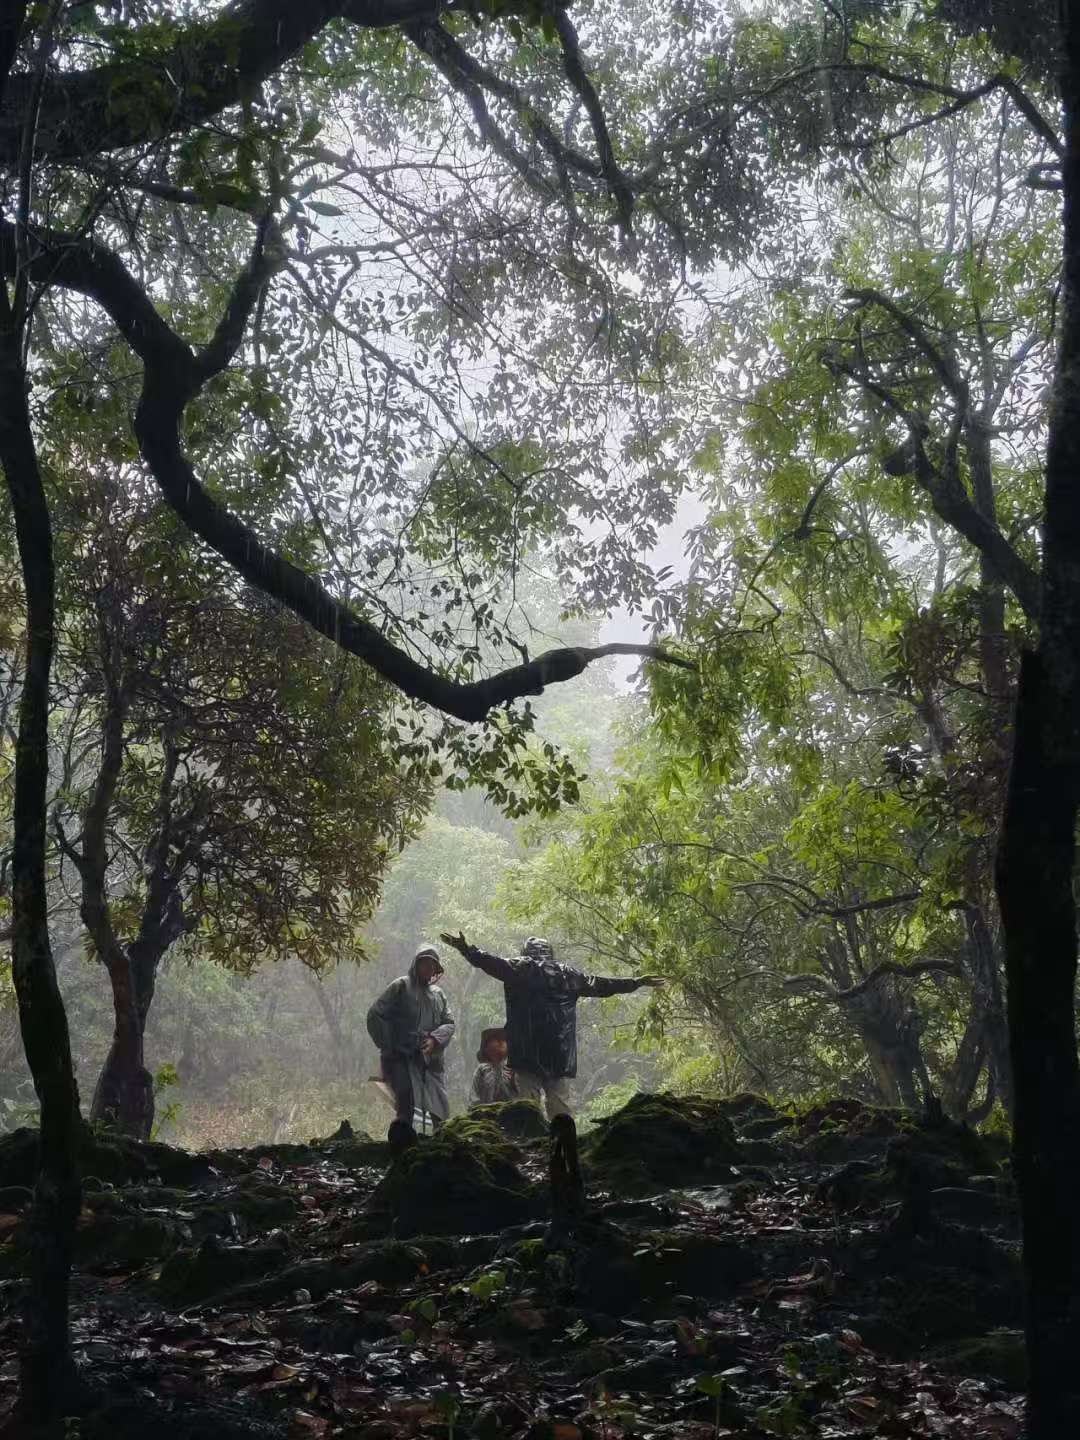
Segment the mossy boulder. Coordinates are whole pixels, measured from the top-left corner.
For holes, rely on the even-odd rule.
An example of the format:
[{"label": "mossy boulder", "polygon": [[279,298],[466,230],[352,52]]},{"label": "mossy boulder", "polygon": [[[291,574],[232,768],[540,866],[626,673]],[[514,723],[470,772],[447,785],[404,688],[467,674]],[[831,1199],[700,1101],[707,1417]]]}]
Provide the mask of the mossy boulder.
[{"label": "mossy boulder", "polygon": [[196,1249],[185,1248],[177,1251],[167,1259],[161,1270],[156,1287],[162,1297],[178,1303],[191,1304],[286,1267],[290,1257],[289,1245],[282,1239],[251,1246],[224,1245],[216,1236],[211,1235]]},{"label": "mossy boulder", "polygon": [[[79,1169],[85,1181],[97,1180],[111,1184],[154,1181],[173,1186],[189,1186],[201,1183],[211,1177],[212,1166],[220,1172],[237,1173],[246,1168],[235,1156],[195,1154],[156,1142],[145,1142],[84,1125],[79,1130],[77,1145]],[[33,1187],[38,1171],[38,1133],[36,1129],[23,1127],[0,1139],[0,1185]]]},{"label": "mossy boulder", "polygon": [[345,1168],[385,1168],[391,1160],[390,1146],[384,1141],[376,1141],[363,1132],[356,1132],[344,1122],[332,1136],[307,1142],[284,1142],[260,1145],[237,1151],[214,1152],[208,1157],[217,1162],[220,1158],[229,1166],[241,1165],[246,1169],[261,1160],[267,1160],[280,1167],[308,1166],[328,1159]]},{"label": "mossy boulder", "polygon": [[304,1260],[279,1266],[272,1272],[227,1292],[227,1303],[240,1309],[276,1303],[288,1298],[298,1291],[307,1291],[316,1302],[334,1291],[349,1292],[373,1280],[390,1289],[406,1286],[434,1272],[484,1263],[494,1257],[499,1241],[493,1236],[448,1237],[421,1235],[407,1242],[381,1239],[355,1247],[346,1257]]},{"label": "mossy boulder", "polygon": [[597,1232],[577,1256],[574,1271],[575,1289],[595,1310],[618,1316],[636,1312],[653,1313],[657,1302],[679,1295],[707,1298],[727,1297],[760,1272],[760,1257],[742,1242],[686,1228],[665,1229],[629,1235],[612,1226]]},{"label": "mossy boulder", "polygon": [[491,1121],[508,1139],[523,1142],[545,1139],[548,1133],[548,1125],[541,1107],[534,1100],[516,1099],[484,1106],[470,1111],[471,1116]]},{"label": "mossy boulder", "polygon": [[918,1125],[913,1113],[897,1108],[870,1105],[849,1097],[839,1097],[795,1113],[790,1138],[805,1158],[822,1163],[834,1163],[881,1154],[887,1141],[907,1133]]},{"label": "mossy boulder", "polygon": [[1027,1385],[1027,1364],[1024,1335],[1020,1329],[999,1329],[980,1336],[951,1342],[932,1351],[927,1357],[930,1362],[945,1373],[979,1378],[988,1377],[1013,1390],[1022,1391]]},{"label": "mossy boulder", "polygon": [[435,1136],[423,1139],[399,1155],[380,1182],[370,1200],[370,1209],[391,1215],[396,1236],[403,1238],[423,1234],[474,1234],[499,1230],[542,1215],[546,1197],[526,1179],[519,1167],[521,1153],[492,1121],[472,1113],[449,1121]]},{"label": "mossy boulder", "polygon": [[855,1159],[843,1165],[819,1184],[820,1195],[841,1210],[876,1208],[885,1202],[900,1199],[940,1218],[954,1218],[978,1224],[1009,1214],[1009,1193],[1006,1185],[983,1194],[969,1188],[972,1174],[981,1177],[995,1166],[995,1148],[971,1128],[949,1121],[927,1125],[910,1118],[901,1131],[886,1141],[883,1155],[877,1159]]},{"label": "mossy boulder", "polygon": [[74,1255],[77,1264],[90,1271],[115,1265],[139,1265],[168,1256],[179,1248],[187,1237],[181,1225],[163,1216],[135,1214],[100,1214],[79,1225],[76,1231]]},{"label": "mossy boulder", "polygon": [[254,1230],[267,1230],[293,1223],[301,1210],[295,1194],[269,1181],[259,1171],[242,1178],[235,1187],[223,1194],[216,1196],[202,1208],[200,1216],[204,1223],[218,1213],[226,1222],[230,1212],[242,1219]]},{"label": "mossy boulder", "polygon": [[760,1094],[747,1091],[724,1097],[717,1102],[719,1106],[742,1133],[752,1123],[768,1121],[778,1125],[792,1124],[790,1115],[778,1112],[772,1102]]},{"label": "mossy boulder", "polygon": [[680,1098],[670,1094],[638,1093],[618,1112],[600,1121],[580,1144],[585,1173],[593,1185],[617,1192],[626,1193],[719,1182],[735,1178],[733,1167],[739,1165],[740,1155],[735,1133],[724,1102],[697,1096]]}]

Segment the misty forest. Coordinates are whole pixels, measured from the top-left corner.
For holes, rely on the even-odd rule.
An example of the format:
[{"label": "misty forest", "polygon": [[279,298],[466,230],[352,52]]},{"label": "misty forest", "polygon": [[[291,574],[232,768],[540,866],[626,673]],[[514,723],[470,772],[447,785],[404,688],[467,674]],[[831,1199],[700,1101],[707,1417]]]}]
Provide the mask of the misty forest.
[{"label": "misty forest", "polygon": [[1080,1088],[1076,1020],[1076,825],[1080,802],[1080,0],[0,0],[0,1433],[23,1440],[869,1440],[1075,1440],[1080,1434]]}]

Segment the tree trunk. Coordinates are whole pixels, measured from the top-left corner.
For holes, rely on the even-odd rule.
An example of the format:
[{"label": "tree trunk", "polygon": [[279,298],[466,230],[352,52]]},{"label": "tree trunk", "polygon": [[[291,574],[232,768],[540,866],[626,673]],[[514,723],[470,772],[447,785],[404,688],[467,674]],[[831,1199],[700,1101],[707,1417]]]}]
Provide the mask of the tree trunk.
[{"label": "tree trunk", "polygon": [[12,503],[27,606],[26,662],[19,712],[13,814],[12,900],[13,904],[13,973],[24,1047],[40,1105],[40,1166],[29,1230],[29,1284],[25,1303],[20,1368],[20,1405],[33,1422],[65,1413],[77,1391],[68,1316],[69,1278],[75,1224],[81,1201],[75,1148],[80,1120],[65,1008],[57,983],[48,930],[46,878],[49,682],[54,639],[55,595],[50,516],[35,453],[26,396],[26,376],[21,354],[21,332],[4,287],[0,287],[0,458]]},{"label": "tree trunk", "polygon": [[920,1107],[921,1099],[916,1082],[918,1068],[908,1046],[899,1041],[884,1038],[877,1026],[859,1023],[858,1026],[881,1102],[891,1106],[901,1106],[914,1110]]},{"label": "tree trunk", "polygon": [[358,1072],[355,1047],[350,1045],[322,978],[307,970],[306,979],[318,1002],[330,1038],[335,1067],[340,1077],[347,1080],[353,1080]]},{"label": "tree trunk", "polygon": [[107,1125],[135,1138],[145,1140],[151,1135],[155,1110],[152,1077],[144,1062],[144,1035],[149,1003],[141,1004],[134,965],[126,948],[111,956],[108,966],[114,1006],[114,1036],[95,1089],[91,1110],[91,1122]]},{"label": "tree trunk", "polygon": [[1077,940],[1074,896],[1076,819],[1080,800],[1080,0],[1063,0],[1063,271],[1061,323],[1047,453],[1042,615],[1038,651],[1023,657],[1017,706],[1013,763],[998,858],[997,881],[1005,936],[1008,1015],[1014,1086],[1013,1164],[1021,1206],[1029,1379],[1027,1434],[1030,1440],[1057,1440],[1080,1432],[1080,1260],[1080,1084],[1075,1027]]},{"label": "tree trunk", "polygon": [[1027,655],[1022,665],[1012,775],[998,859],[998,888],[1005,931],[1009,1022],[1014,1090],[1013,1166],[1021,1204],[1029,1377],[1028,1440],[1055,1440],[1080,1433],[1080,1256],[1080,1120],[1074,1013],[1076,933],[1073,893],[1074,833],[1077,808],[1077,766],[1056,760],[1045,743],[1046,686],[1042,656]]},{"label": "tree trunk", "polygon": [[995,1094],[1009,1116],[1013,1114],[1013,1090],[1007,1019],[1001,981],[1001,961],[998,944],[992,932],[983,906],[969,904],[964,912],[969,941],[968,954],[974,989],[974,1003],[981,1015],[988,1070],[992,1077]]},{"label": "tree trunk", "polygon": [[[976,995],[971,996],[971,1006],[956,1056],[945,1077],[942,1096],[943,1107],[948,1115],[960,1122],[966,1122],[971,1111],[980,1076],[987,1061],[985,1035],[985,1020]],[[992,1073],[988,1070],[990,1088],[993,1089]]]}]

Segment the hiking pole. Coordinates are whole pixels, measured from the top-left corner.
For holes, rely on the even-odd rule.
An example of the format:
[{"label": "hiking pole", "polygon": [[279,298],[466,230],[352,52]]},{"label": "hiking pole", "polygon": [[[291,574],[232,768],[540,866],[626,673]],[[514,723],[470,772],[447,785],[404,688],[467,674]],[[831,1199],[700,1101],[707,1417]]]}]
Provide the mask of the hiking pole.
[{"label": "hiking pole", "polygon": [[428,1058],[421,1049],[420,1054],[421,1100],[420,1106],[421,1120],[421,1134],[427,1134],[430,1124],[430,1132],[434,1134],[434,1126],[430,1122],[430,1113],[428,1109],[428,1090],[427,1086],[428,1066]]}]

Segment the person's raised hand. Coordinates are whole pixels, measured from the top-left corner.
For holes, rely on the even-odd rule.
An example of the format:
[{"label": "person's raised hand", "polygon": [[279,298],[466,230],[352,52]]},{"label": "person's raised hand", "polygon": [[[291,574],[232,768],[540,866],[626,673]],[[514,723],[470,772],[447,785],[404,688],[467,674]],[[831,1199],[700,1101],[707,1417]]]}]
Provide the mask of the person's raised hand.
[{"label": "person's raised hand", "polygon": [[454,936],[448,933],[440,933],[440,940],[449,946],[463,953],[469,948],[463,933],[459,932],[458,936]]},{"label": "person's raised hand", "polygon": [[639,987],[658,988],[662,988],[668,983],[666,977],[658,975],[645,975],[638,978]]}]

